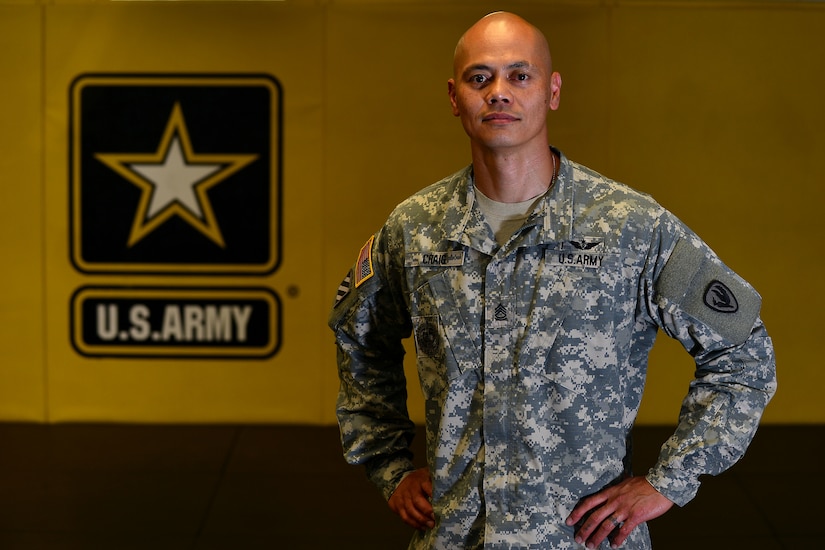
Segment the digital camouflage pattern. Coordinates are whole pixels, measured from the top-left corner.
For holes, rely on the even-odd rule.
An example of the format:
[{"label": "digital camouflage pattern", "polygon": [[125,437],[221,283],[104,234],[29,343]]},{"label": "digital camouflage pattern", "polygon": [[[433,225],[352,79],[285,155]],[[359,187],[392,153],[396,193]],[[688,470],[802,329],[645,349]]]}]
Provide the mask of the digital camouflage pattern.
[{"label": "digital camouflage pattern", "polygon": [[[408,446],[415,430],[407,415],[402,339],[414,335],[419,375],[426,405],[427,460],[433,480],[436,526],[414,535],[410,548],[466,549],[475,548],[563,549],[584,548],[573,541],[574,529],[564,523],[577,501],[629,475],[628,438],[641,402],[649,354],[658,330],[678,340],[695,359],[697,372],[682,407],[678,429],[663,447],[657,464],[646,475],[652,486],[680,506],[695,496],[701,474],[719,474],[742,456],[776,387],[772,344],[758,315],[760,298],[748,284],[721,263],[705,243],[654,200],[562,157],[559,178],[519,231],[501,248],[475,203],[471,166],[417,193],[396,208],[359,261],[358,286],[342,286],[329,320],[337,337],[340,386],[337,408],[345,456],[351,464],[365,464],[368,475],[387,499],[413,466]],[[642,524],[622,546],[635,549],[650,548],[648,529]]]}]

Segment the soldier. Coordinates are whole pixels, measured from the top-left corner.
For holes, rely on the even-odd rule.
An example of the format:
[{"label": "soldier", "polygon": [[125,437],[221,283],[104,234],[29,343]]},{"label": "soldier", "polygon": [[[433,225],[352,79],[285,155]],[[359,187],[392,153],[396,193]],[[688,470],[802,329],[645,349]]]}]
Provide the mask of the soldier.
[{"label": "soldier", "polygon": [[[469,138],[473,164],[404,200],[361,250],[355,265],[341,286],[329,319],[338,345],[340,387],[337,408],[345,456],[350,463],[362,465],[399,517],[416,529],[409,548],[467,549],[476,548],[562,549],[607,546],[641,549],[651,547],[646,522],[695,497],[701,475],[723,472],[742,456],[776,387],[773,348],[759,315],[762,298],[676,217],[650,198],[572,161],[548,143],[546,114],[558,108],[562,79],[552,68],[547,40],[538,29],[513,14],[497,12],[484,17],[464,34],[455,50],[454,77],[448,81],[449,99]],[[627,442],[641,401],[649,354],[658,330],[679,341],[696,362],[696,376],[683,403],[678,426],[647,475],[632,475]],[[418,371],[426,407],[427,467],[415,471],[408,446],[415,430],[407,414],[402,338],[415,338]]]}]

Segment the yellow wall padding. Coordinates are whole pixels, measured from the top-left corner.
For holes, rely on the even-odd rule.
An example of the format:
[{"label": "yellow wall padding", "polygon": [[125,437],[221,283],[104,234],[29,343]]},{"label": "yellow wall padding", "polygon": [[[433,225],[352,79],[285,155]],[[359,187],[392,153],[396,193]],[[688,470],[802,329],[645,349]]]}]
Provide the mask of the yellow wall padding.
[{"label": "yellow wall padding", "polygon": [[[471,23],[500,5],[487,2],[326,1],[254,2],[61,2],[0,0],[0,36],[3,100],[0,104],[0,255],[0,420],[42,421],[332,423],[337,385],[334,344],[325,321],[339,283],[365,241],[401,199],[469,163],[469,144],[446,99],[455,41]],[[763,296],[763,318],[776,345],[780,389],[764,416],[767,423],[825,422],[825,410],[818,395],[825,373],[817,344],[824,234],[819,218],[823,203],[825,112],[820,93],[825,85],[825,6],[799,2],[523,2],[506,5],[544,30],[563,81],[561,108],[550,116],[551,142],[569,157],[650,194],[690,225]],[[640,423],[673,423],[693,372],[691,360],[678,345],[662,337],[654,349]],[[204,193],[153,203],[141,176],[166,161],[169,150],[204,171]],[[423,408],[412,362],[407,365],[412,415],[421,421]],[[270,183],[272,195],[262,196],[261,181]]]}]

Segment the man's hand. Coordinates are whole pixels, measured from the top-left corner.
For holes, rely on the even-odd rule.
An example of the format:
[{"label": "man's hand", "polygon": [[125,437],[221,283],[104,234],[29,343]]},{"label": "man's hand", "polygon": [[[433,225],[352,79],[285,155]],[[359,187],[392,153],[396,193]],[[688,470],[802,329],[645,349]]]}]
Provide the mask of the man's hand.
[{"label": "man's hand", "polygon": [[407,475],[400,483],[388,501],[389,507],[407,524],[418,530],[425,530],[433,527],[435,519],[431,502],[432,492],[432,482],[427,468],[421,468]]},{"label": "man's hand", "polygon": [[578,503],[566,521],[568,526],[573,526],[591,511],[590,515],[576,532],[575,539],[578,544],[586,544],[587,548],[596,548],[609,535],[611,544],[614,548],[620,546],[639,524],[661,516],[673,506],[673,502],[657,492],[643,476],[629,478],[618,484],[584,499]]}]

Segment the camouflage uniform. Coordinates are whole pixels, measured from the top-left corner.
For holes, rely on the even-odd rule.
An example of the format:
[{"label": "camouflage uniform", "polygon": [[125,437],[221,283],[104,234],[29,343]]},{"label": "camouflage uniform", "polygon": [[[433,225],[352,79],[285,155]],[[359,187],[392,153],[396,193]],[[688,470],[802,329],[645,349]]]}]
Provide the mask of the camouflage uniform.
[{"label": "camouflage uniform", "polygon": [[[340,387],[337,408],[346,460],[366,466],[367,474],[387,499],[413,466],[408,446],[415,430],[407,415],[402,339],[414,335],[418,370],[426,405],[427,460],[434,484],[435,528],[415,534],[409,548],[465,549],[474,548],[579,549],[565,520],[578,500],[617,482],[629,473],[628,438],[642,398],[648,356],[659,328],[680,342],[696,361],[697,371],[680,413],[680,424],[646,477],[655,488],[680,506],[695,496],[701,474],[718,474],[740,458],[753,436],[763,410],[776,388],[772,344],[759,317],[760,297],[676,217],[646,196],[562,157],[560,174],[553,188],[539,202],[524,225],[500,248],[474,200],[471,166],[415,194],[396,208],[385,225],[366,245],[341,287],[329,320],[337,338]],[[651,547],[647,527],[641,524],[622,547],[638,549]]]}]

